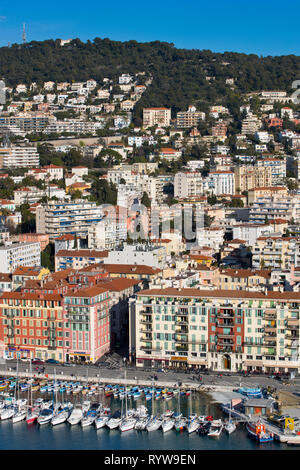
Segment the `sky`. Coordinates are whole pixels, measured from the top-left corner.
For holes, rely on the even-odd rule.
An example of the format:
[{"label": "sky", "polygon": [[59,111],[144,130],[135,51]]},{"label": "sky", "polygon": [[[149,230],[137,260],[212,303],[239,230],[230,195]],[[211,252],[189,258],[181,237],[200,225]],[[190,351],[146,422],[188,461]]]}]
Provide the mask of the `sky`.
[{"label": "sky", "polygon": [[22,42],[22,34],[23,22],[26,26],[27,42],[51,39],[63,39],[78,38],[83,41],[92,40],[96,37],[120,41],[135,40],[139,42],[146,42],[158,40],[174,43],[175,47],[190,49],[209,49],[215,52],[231,51],[266,56],[284,55],[291,54],[300,55],[299,26],[300,4],[297,0],[265,0],[246,2],[242,0],[210,0],[152,0],[144,2],[140,0],[115,0],[111,1],[91,0],[85,2],[77,0],[52,0],[51,2],[10,0],[0,0],[0,46]]}]

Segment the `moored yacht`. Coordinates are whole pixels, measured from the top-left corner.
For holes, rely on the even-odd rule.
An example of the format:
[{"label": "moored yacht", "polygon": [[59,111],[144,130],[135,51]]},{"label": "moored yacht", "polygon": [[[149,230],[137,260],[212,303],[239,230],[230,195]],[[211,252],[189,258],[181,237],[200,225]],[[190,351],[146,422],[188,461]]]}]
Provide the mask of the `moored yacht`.
[{"label": "moored yacht", "polygon": [[171,417],[172,418],[165,418],[162,423],[161,428],[164,433],[169,431],[170,430],[174,428],[175,423],[175,419]]}]

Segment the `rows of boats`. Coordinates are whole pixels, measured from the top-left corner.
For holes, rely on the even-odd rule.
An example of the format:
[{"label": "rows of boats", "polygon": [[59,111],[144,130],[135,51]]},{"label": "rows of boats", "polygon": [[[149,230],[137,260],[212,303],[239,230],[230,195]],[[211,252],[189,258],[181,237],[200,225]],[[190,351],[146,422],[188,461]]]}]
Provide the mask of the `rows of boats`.
[{"label": "rows of boats", "polygon": [[111,412],[110,408],[105,407],[100,403],[87,400],[80,404],[74,404],[70,402],[62,403],[51,400],[36,399],[32,406],[28,406],[27,399],[14,399],[14,397],[6,397],[0,401],[0,417],[1,421],[11,419],[13,423],[25,421],[29,424],[36,423],[40,425],[50,424],[53,426],[67,422],[70,426],[80,424],[82,428],[93,425],[98,429],[105,427],[111,430],[118,429],[122,432],[133,429],[141,431],[145,430],[149,432],[161,429],[163,433],[167,432],[173,429],[180,431],[186,430],[189,434],[197,431],[200,435],[208,435],[208,437],[219,437],[223,429],[229,433],[233,432],[236,425],[232,422],[223,423],[221,419],[215,421],[212,416],[198,416],[194,413],[187,418],[181,414],[167,409],[162,415],[149,415],[148,409],[143,405],[134,409],[119,410],[113,413]]},{"label": "rows of boats", "polygon": [[84,384],[78,381],[70,381],[58,380],[52,381],[44,380],[36,381],[32,379],[22,381],[19,384],[13,376],[11,378],[0,380],[0,392],[6,390],[13,391],[17,388],[21,392],[25,392],[29,390],[42,394],[57,393],[64,393],[68,395],[74,395],[79,394],[92,396],[97,394],[101,391],[104,391],[106,397],[110,397],[117,398],[121,400],[126,397],[135,399],[144,398],[146,401],[154,399],[156,400],[163,399],[167,401],[170,400],[178,395],[187,397],[191,395],[191,390],[180,390],[176,388],[169,388],[136,386],[130,387],[131,386],[111,385],[109,384],[105,386],[95,383]]},{"label": "rows of boats", "polygon": [[[71,426],[79,424],[83,428],[93,425],[96,429],[105,427],[111,430],[118,429],[122,432],[134,429],[138,431],[146,431],[150,432],[160,430],[164,433],[172,430],[179,431],[185,431],[189,434],[196,433],[217,439],[223,431],[230,434],[236,430],[236,423],[232,418],[230,409],[228,420],[215,419],[211,416],[199,416],[192,412],[192,391],[168,388],[112,385],[102,385],[98,383],[83,384],[77,381],[50,380],[42,380],[30,379],[21,381],[14,377],[0,380],[0,420],[10,420],[14,423],[25,421],[29,424],[37,423],[39,425],[51,424],[53,426],[67,422]],[[261,422],[247,423],[246,427],[249,436],[260,442],[271,442],[274,438],[273,433],[268,433]],[[103,397],[118,398],[121,402],[121,410],[112,413],[110,408],[104,406],[99,400],[101,393]],[[151,415],[146,406],[142,405],[136,408],[128,406],[130,399],[136,400],[141,398],[152,400]],[[189,416],[185,417],[180,411],[180,402],[183,395],[190,398]],[[160,399],[164,401],[164,412],[160,414],[154,414],[154,401]],[[170,410],[166,410],[166,401],[176,398],[178,406],[177,412]],[[244,395],[259,395],[260,389],[247,390],[241,389],[238,391]],[[51,400],[39,397],[33,401],[33,392],[52,396]],[[81,393],[80,403],[76,403],[76,398],[71,401],[71,397],[65,401],[66,395],[76,395]],[[83,395],[95,395],[98,394],[98,401],[91,401],[88,396],[84,399]],[[21,392],[27,392],[27,398],[20,398]]]}]

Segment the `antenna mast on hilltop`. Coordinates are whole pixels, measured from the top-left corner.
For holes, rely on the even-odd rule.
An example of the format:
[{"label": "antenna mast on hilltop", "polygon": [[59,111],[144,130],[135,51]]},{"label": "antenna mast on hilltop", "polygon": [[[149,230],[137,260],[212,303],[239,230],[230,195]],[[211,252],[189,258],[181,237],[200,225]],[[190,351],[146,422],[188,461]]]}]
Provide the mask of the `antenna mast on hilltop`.
[{"label": "antenna mast on hilltop", "polygon": [[25,23],[23,23],[23,27],[22,38],[24,44],[26,41],[26,36]]}]

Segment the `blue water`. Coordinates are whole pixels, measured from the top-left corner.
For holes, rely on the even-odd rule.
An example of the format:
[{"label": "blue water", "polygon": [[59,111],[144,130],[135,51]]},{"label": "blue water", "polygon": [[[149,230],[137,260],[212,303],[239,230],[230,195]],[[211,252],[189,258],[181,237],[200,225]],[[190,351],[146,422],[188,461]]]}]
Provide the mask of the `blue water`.
[{"label": "blue water", "polygon": [[[111,430],[104,428],[98,430],[93,426],[83,428],[79,425],[71,426],[65,423],[53,427],[49,424],[41,426],[37,424],[27,425],[26,421],[13,424],[11,420],[6,421],[0,421],[0,450],[109,450],[261,450],[279,450],[292,448],[277,442],[258,444],[249,438],[243,425],[239,425],[238,429],[229,436],[224,431],[219,438],[215,439],[193,433],[189,435],[186,431],[178,432],[172,430],[165,434],[160,430],[152,432],[132,430],[122,433],[118,430]],[[212,415],[217,419],[224,416],[218,407],[214,404],[204,395],[197,394],[193,399],[193,411],[201,415]],[[94,401],[100,401],[106,406],[110,406],[112,410],[121,409],[120,401],[114,398],[100,397],[88,398]],[[180,399],[180,410],[186,417],[189,413],[191,401],[185,397]],[[152,403],[142,400],[128,400],[128,406],[134,408],[144,403],[151,411]],[[166,403],[167,408],[178,412],[178,399],[174,398]],[[154,401],[154,411],[158,413],[163,412],[164,408],[163,400]]]}]

